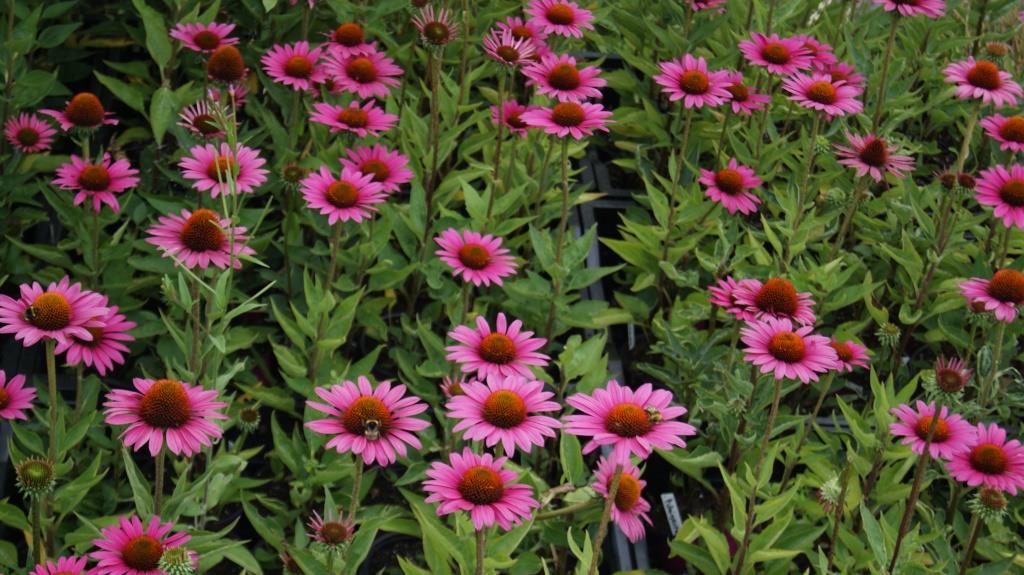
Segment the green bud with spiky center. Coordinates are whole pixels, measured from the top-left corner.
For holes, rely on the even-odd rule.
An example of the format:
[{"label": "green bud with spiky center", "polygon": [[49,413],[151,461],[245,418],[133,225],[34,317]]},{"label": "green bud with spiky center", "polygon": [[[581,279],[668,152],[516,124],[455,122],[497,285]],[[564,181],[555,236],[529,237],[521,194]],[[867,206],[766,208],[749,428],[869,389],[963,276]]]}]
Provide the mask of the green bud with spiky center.
[{"label": "green bud with spiky center", "polygon": [[15,468],[17,485],[24,494],[30,497],[39,497],[51,491],[55,483],[54,470],[52,463],[45,459],[32,457],[24,460],[17,464]]},{"label": "green bud with spiky center", "polygon": [[876,332],[876,335],[883,344],[890,347],[896,347],[900,341],[901,331],[897,325],[889,322],[885,322],[880,326]]},{"label": "green bud with spiky center", "polygon": [[192,559],[187,548],[183,546],[170,548],[165,550],[160,558],[159,565],[160,570],[167,575],[195,575],[195,570]]},{"label": "green bud with spiky center", "polygon": [[242,408],[238,414],[238,424],[240,428],[247,433],[251,433],[257,430],[261,422],[261,418],[258,405],[250,405]]},{"label": "green bud with spiky center", "polygon": [[987,523],[1000,523],[1005,515],[1008,502],[1003,492],[992,488],[985,487],[978,491],[974,498],[969,503],[969,507],[974,514]]}]

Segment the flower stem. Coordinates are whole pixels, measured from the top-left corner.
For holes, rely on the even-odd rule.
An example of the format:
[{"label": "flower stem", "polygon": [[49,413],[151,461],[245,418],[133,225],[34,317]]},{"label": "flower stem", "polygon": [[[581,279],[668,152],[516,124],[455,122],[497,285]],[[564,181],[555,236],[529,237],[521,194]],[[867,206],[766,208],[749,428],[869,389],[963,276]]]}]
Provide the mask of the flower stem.
[{"label": "flower stem", "polygon": [[[325,293],[331,293],[337,272],[337,256],[341,249],[343,226],[340,222],[334,225],[333,235],[329,245],[330,255],[330,261],[324,287]],[[329,311],[319,317],[317,327],[316,336],[307,374],[307,378],[314,383],[321,363],[321,352],[319,344],[323,337],[329,323]]]},{"label": "flower stem", "polygon": [[580,503],[545,512],[535,514],[534,519],[535,521],[539,521],[574,514],[578,512],[585,511],[593,507],[596,502],[595,498]]},{"label": "flower stem", "polygon": [[45,346],[45,357],[47,374],[49,401],[49,436],[48,457],[53,464],[57,464],[57,413],[59,397],[56,380],[55,349],[56,341],[52,339],[47,339]]},{"label": "flower stem", "polygon": [[760,446],[758,456],[753,473],[754,481],[748,501],[745,525],[743,538],[738,550],[734,575],[740,575],[743,571],[747,552],[752,535],[759,482],[767,448],[773,429],[778,410],[783,379],[774,379],[773,397],[766,427]]},{"label": "flower stem", "polygon": [[843,469],[840,480],[840,493],[838,503],[836,507],[833,528],[830,538],[827,561],[827,567],[824,573],[831,573],[834,561],[836,547],[836,543],[843,516],[845,509],[845,503],[852,465],[848,460]]},{"label": "flower stem", "polygon": [[831,387],[835,372],[831,371],[825,380],[820,385],[821,388],[815,405],[811,413],[807,416],[805,424],[801,428],[797,443],[792,455],[787,461],[779,489],[780,493],[784,492],[790,478],[797,462],[808,435],[808,432],[816,418]]},{"label": "flower stem", "polygon": [[606,498],[596,536],[593,542],[592,553],[592,561],[587,575],[596,575],[599,569],[601,552],[603,544],[607,531],[612,509],[620,484],[623,471],[623,464],[617,464],[613,474],[611,483],[608,487],[608,494]]},{"label": "flower stem", "polygon": [[839,250],[843,245],[850,230],[854,218],[859,206],[863,200],[869,185],[869,181],[867,176],[860,178],[855,188],[852,200],[844,216],[841,226],[836,235],[829,253],[828,261],[834,260]]},{"label": "flower stem", "polygon": [[484,571],[485,546],[486,532],[482,529],[476,531],[476,554],[475,575],[483,575]]},{"label": "flower stem", "polygon": [[364,467],[364,461],[361,455],[355,455],[356,460],[353,481],[353,488],[350,500],[350,504],[349,521],[354,521],[359,506],[361,485]]},{"label": "flower stem", "polygon": [[[798,202],[796,208],[796,213],[793,220],[792,229],[794,237],[803,219],[805,210],[804,205],[806,203],[809,189],[810,179],[813,170],[815,159],[816,141],[820,128],[821,114],[815,113],[805,155],[805,167],[801,183],[798,194]],[[785,262],[788,266],[792,256],[791,248],[794,242],[792,237],[786,245],[786,251]]]},{"label": "flower stem", "polygon": [[42,498],[38,497],[33,497],[30,504],[32,513],[32,539],[34,554],[37,563],[42,563],[45,558],[45,547],[43,539],[42,508],[44,504]]},{"label": "flower stem", "polygon": [[192,373],[193,380],[193,384],[200,385],[199,361],[200,351],[201,309],[202,293],[198,279],[191,282],[191,294],[192,304],[191,309],[192,337],[189,364],[189,369]]},{"label": "flower stem", "polygon": [[936,429],[941,418],[942,405],[936,401],[935,410],[930,425],[927,437],[916,467],[911,492],[906,504],[895,542],[892,557],[889,565],[888,572],[893,573],[899,557],[901,546],[914,514],[914,510],[919,496],[925,469],[930,459],[930,454],[929,450],[933,440]]},{"label": "flower stem", "polygon": [[490,223],[495,199],[499,192],[503,189],[502,182],[500,175],[502,146],[504,135],[504,124],[505,120],[504,107],[506,78],[506,74],[504,68],[499,72],[498,85],[498,121],[492,177],[492,186],[491,193],[488,199],[488,203],[485,220],[486,223]]},{"label": "flower stem", "polygon": [[154,505],[154,515],[159,515],[161,510],[164,486],[165,466],[166,450],[162,448],[158,452],[155,459]]},{"label": "flower stem", "polygon": [[995,337],[996,341],[992,359],[992,366],[983,383],[980,389],[979,398],[979,403],[983,408],[988,406],[990,396],[991,388],[998,372],[1002,354],[1003,341],[1005,333],[1007,322],[1003,321],[999,321],[996,330]]},{"label": "flower stem", "polygon": [[891,25],[884,55],[878,92],[873,115],[872,128],[872,133],[878,129],[883,112],[888,77],[897,29],[901,17],[894,13],[891,20]]},{"label": "flower stem", "polygon": [[562,196],[561,209],[556,247],[555,261],[560,264],[568,222],[570,192],[568,180],[568,168],[569,164],[568,147],[568,138],[563,138],[561,144],[561,164]]},{"label": "flower stem", "polygon": [[978,516],[974,515],[971,521],[968,532],[968,543],[965,552],[964,558],[959,568],[958,575],[964,575],[972,563],[975,547],[980,534],[980,520]]},{"label": "flower stem", "polygon": [[544,199],[548,168],[550,162],[550,158],[555,146],[553,136],[547,143],[540,170],[540,174],[538,178],[538,188],[533,215],[539,217]]}]

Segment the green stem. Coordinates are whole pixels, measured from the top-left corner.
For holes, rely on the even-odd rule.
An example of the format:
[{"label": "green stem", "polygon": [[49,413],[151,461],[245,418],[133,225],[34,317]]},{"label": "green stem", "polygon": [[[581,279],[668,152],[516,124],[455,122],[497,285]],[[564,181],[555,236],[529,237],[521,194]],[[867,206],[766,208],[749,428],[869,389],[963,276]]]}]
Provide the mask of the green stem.
[{"label": "green stem", "polygon": [[570,515],[593,508],[598,500],[594,499],[586,501],[554,510],[535,514],[534,520],[538,521]]},{"label": "green stem", "polygon": [[856,213],[865,195],[869,185],[868,176],[863,176],[857,183],[851,203],[846,212],[840,228],[836,235],[829,253],[828,261],[834,260],[839,250],[844,244]]},{"label": "green stem", "polygon": [[780,493],[784,492],[796,464],[799,460],[799,456],[807,438],[809,429],[811,428],[826,398],[831,387],[835,372],[831,371],[827,377],[820,384],[820,388],[816,403],[811,413],[808,415],[804,424],[801,428],[797,443],[792,456],[787,461],[779,489]]},{"label": "green stem", "polygon": [[45,543],[43,539],[42,508],[44,504],[42,498],[38,497],[32,497],[30,501],[32,516],[32,529],[33,555],[36,559],[36,563],[42,563],[45,558]]},{"label": "green stem", "polygon": [[978,515],[973,515],[968,531],[968,543],[965,552],[964,558],[960,565],[958,575],[964,575],[972,562],[976,544],[980,534],[980,520]]},{"label": "green stem", "polygon": [[349,521],[354,523],[360,500],[360,492],[362,479],[364,468],[364,462],[361,455],[355,455],[356,460],[353,481],[353,487],[350,499],[350,504]]},{"label": "green stem", "polygon": [[901,16],[894,14],[891,20],[891,25],[884,55],[878,93],[875,105],[872,124],[872,133],[878,129],[883,111],[888,77],[897,29]]},{"label": "green stem", "polygon": [[476,554],[475,575],[483,575],[484,571],[485,548],[486,532],[482,529],[476,531]]},{"label": "green stem", "polygon": [[992,359],[992,366],[983,383],[980,389],[979,398],[979,403],[983,408],[988,406],[990,398],[991,388],[998,372],[1002,354],[1003,343],[1007,322],[1003,321],[999,321],[996,330],[995,337],[996,341]]},{"label": "green stem", "polygon": [[49,436],[48,457],[52,464],[57,464],[57,435],[58,403],[60,399],[57,389],[55,355],[54,353],[56,341],[52,339],[47,339],[45,345],[45,357],[47,373],[48,390],[50,403],[49,408]]},{"label": "green stem", "polygon": [[563,138],[561,144],[561,164],[562,196],[561,209],[556,247],[556,251],[555,258],[556,264],[560,264],[568,224],[570,191],[568,177],[569,158],[568,153],[568,138]]},{"label": "green stem", "polygon": [[845,508],[846,495],[849,483],[852,464],[848,460],[841,475],[840,482],[840,493],[837,505],[835,511],[834,523],[830,538],[829,546],[827,556],[827,565],[825,573],[831,573],[834,561],[837,540]]},{"label": "green stem", "polygon": [[488,202],[485,220],[486,223],[490,223],[495,199],[499,192],[502,191],[500,172],[502,147],[504,136],[504,106],[505,94],[506,74],[504,68],[499,72],[498,91],[498,115],[497,138],[495,148],[493,169],[492,176],[492,187]]},{"label": "green stem", "polygon": [[928,434],[916,467],[912,488],[899,527],[893,550],[892,558],[889,564],[888,572],[893,574],[904,538],[909,528],[920,492],[925,470],[930,459],[930,454],[929,450],[934,438],[935,431],[941,418],[942,405],[936,401],[935,412],[931,420]]},{"label": "green stem", "polygon": [[811,175],[813,171],[815,159],[816,141],[819,133],[821,120],[821,115],[816,113],[813,121],[810,135],[805,155],[805,167],[800,186],[798,197],[797,211],[793,222],[792,229],[794,233],[798,230],[799,226],[802,221],[804,213],[804,204],[806,203],[809,189]]},{"label": "green stem", "polygon": [[202,291],[198,280],[194,280],[191,284],[191,291],[192,303],[191,310],[192,338],[189,364],[189,368],[192,373],[193,381],[193,385],[200,385],[199,361],[200,353],[201,311]]},{"label": "green stem", "polygon": [[154,515],[159,515],[161,511],[164,487],[166,449],[161,448],[156,456],[155,463],[154,501]]},{"label": "green stem", "polygon": [[597,575],[600,564],[601,553],[611,514],[611,509],[617,495],[623,471],[623,464],[617,464],[613,474],[611,483],[608,487],[608,493],[605,502],[597,533],[593,542],[592,553],[592,561],[587,575]]},{"label": "green stem", "polygon": [[753,483],[748,501],[745,525],[743,538],[737,553],[734,575],[740,575],[744,569],[747,552],[753,532],[753,528],[759,481],[769,441],[773,430],[781,395],[782,379],[775,379],[772,402],[765,431],[761,442],[758,455],[753,474]]},{"label": "green stem", "polygon": [[538,179],[538,191],[533,215],[539,218],[544,197],[548,168],[550,162],[550,158],[555,146],[553,138],[548,141],[540,170],[540,175]]}]

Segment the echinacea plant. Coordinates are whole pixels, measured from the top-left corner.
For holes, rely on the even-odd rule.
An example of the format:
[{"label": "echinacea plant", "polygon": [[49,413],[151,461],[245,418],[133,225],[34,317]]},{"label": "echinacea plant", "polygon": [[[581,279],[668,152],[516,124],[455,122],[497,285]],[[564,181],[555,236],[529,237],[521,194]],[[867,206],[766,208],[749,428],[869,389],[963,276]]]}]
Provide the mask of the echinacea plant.
[{"label": "echinacea plant", "polygon": [[0,162],[0,467],[0,573],[39,575],[355,574],[590,575],[619,572],[723,575],[1015,573],[1024,569],[1021,320],[1024,303],[1024,116],[1020,112],[1024,14],[1014,1],[526,0],[345,2],[317,0],[99,0],[89,4],[8,0],[3,21]]}]

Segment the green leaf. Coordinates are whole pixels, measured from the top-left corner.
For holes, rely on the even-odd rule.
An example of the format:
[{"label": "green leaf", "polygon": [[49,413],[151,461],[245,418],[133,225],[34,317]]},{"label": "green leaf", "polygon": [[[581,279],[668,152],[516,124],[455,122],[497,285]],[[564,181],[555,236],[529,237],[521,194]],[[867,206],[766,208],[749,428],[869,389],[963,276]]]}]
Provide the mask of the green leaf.
[{"label": "green leaf", "polygon": [[153,491],[148,481],[136,465],[130,453],[127,449],[122,449],[122,454],[125,466],[125,470],[128,476],[129,482],[132,492],[137,514],[144,517],[153,514]]},{"label": "green leaf", "polygon": [[104,75],[96,70],[94,73],[98,80],[123,102],[133,109],[145,116],[147,112],[145,105],[145,97],[137,86],[126,83],[116,78]]},{"label": "green leaf", "polygon": [[145,31],[147,48],[160,70],[162,75],[165,68],[171,59],[172,49],[167,29],[162,16],[159,12],[149,7],[145,0],[131,0],[142,18]]},{"label": "green leaf", "polygon": [[580,442],[577,436],[567,433],[562,433],[559,445],[559,451],[564,481],[565,480],[575,485],[581,485],[587,480],[588,470],[583,459]]},{"label": "green leaf", "polygon": [[168,127],[173,119],[178,108],[174,92],[166,87],[162,86],[154,93],[150,103],[150,121],[154,136],[154,140],[158,143],[162,140]]},{"label": "green leaf", "polygon": [[860,511],[863,527],[869,543],[879,567],[885,567],[889,558],[886,548],[886,544],[879,524],[872,513],[867,507],[862,505]]}]

